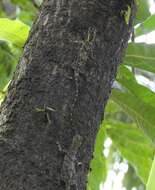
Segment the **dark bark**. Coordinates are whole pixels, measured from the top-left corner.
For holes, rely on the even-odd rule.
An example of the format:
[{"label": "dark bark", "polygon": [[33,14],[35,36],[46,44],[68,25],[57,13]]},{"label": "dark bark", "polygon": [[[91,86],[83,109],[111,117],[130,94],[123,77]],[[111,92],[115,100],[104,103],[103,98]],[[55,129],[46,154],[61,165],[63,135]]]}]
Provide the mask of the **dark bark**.
[{"label": "dark bark", "polygon": [[[4,102],[1,107],[0,122],[1,133],[0,146],[0,190],[65,190],[67,181],[64,182],[60,174],[62,169],[63,161],[67,151],[73,153],[75,158],[72,160],[76,167],[77,181],[76,179],[78,189],[82,190],[86,189],[86,180],[93,149],[95,139],[104,110],[116,73],[117,68],[122,58],[132,27],[132,22],[135,10],[135,0],[49,0],[45,0],[37,20],[32,29],[29,39],[24,48],[24,52],[20,62],[18,65],[12,81],[9,87],[8,94]],[[83,140],[77,150],[71,150],[73,143],[73,138],[78,135]],[[132,14],[130,18],[129,24],[125,22],[125,11],[130,5]],[[70,190],[76,189],[73,184]],[[66,149],[65,153],[59,149]]]}]

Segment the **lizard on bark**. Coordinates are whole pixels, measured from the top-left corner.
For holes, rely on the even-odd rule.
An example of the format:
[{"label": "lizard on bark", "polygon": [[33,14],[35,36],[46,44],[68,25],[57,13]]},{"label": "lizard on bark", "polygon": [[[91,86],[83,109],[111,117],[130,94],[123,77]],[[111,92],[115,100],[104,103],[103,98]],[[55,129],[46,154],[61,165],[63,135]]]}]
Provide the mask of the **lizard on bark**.
[{"label": "lizard on bark", "polygon": [[61,179],[65,184],[65,190],[71,190],[72,185],[76,190],[78,189],[77,186],[77,182],[76,169],[77,159],[76,157],[79,149],[82,143],[82,137],[79,135],[75,135],[73,138],[73,139],[68,151],[67,151],[65,156],[64,157],[64,158],[61,170]]}]

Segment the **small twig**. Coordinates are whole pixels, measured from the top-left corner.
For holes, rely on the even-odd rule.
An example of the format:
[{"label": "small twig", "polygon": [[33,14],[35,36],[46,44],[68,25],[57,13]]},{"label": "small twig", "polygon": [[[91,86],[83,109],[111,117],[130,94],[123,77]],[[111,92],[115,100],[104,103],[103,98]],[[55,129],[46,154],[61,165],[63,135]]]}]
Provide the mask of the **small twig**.
[{"label": "small twig", "polygon": [[43,108],[39,108],[37,107],[34,109],[38,112],[45,112],[49,125],[53,122],[51,120],[50,117],[49,112],[55,112],[57,111],[53,108],[46,106],[45,107],[45,103]]}]

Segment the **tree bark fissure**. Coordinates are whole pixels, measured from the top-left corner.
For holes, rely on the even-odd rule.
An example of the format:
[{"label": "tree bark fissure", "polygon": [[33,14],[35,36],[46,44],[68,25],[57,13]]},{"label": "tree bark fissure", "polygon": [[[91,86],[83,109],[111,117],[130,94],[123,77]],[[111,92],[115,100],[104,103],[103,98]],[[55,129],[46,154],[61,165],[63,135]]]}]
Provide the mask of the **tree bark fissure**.
[{"label": "tree bark fissure", "polygon": [[[29,39],[25,45],[23,55],[17,68],[11,83],[9,87],[7,96],[1,107],[0,122],[0,130],[1,134],[0,141],[0,189],[7,190],[70,190],[77,189],[82,190],[86,189],[87,174],[89,169],[89,163],[91,159],[96,135],[113,82],[115,78],[116,72],[125,50],[132,28],[132,22],[134,17],[136,6],[134,0],[80,0],[45,0],[41,8],[39,16],[32,28]],[[74,159],[70,159],[71,163],[74,167],[76,175],[76,183],[67,188],[70,179],[63,180],[61,176],[62,168],[67,155],[74,140],[77,135],[83,138],[77,151],[72,150]],[[122,10],[127,12],[127,6],[131,6],[131,13],[129,24],[126,23]]]}]

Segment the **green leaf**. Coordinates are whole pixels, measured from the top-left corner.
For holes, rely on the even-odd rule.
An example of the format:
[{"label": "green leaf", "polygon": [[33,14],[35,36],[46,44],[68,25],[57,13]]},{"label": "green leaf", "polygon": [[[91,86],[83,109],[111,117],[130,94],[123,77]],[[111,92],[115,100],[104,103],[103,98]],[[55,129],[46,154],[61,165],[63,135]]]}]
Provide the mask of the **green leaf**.
[{"label": "green leaf", "polygon": [[22,8],[24,10],[28,12],[35,12],[33,14],[37,13],[36,12],[36,7],[33,5],[32,0],[25,0],[27,1],[23,0],[12,0],[13,3],[19,5],[21,9]]},{"label": "green leaf", "polygon": [[138,9],[136,16],[136,23],[140,23],[147,19],[150,15],[149,8],[149,4],[148,0],[138,0],[137,5],[139,6],[137,7]]},{"label": "green leaf", "polygon": [[126,54],[124,61],[124,64],[130,66],[134,67],[148,71],[153,72],[155,72],[155,44],[137,43],[130,43],[128,46]]},{"label": "green leaf", "polygon": [[6,42],[4,41],[0,41],[0,90],[1,92],[10,79],[11,76],[15,65],[17,62],[15,55],[13,54],[10,48]]},{"label": "green leaf", "polygon": [[[155,108],[155,93],[150,90],[146,87],[145,87],[142,85],[138,84],[134,77],[134,76],[130,70],[129,72],[129,69],[123,67],[126,67],[124,66],[120,67],[124,69],[121,70],[120,68],[117,78],[117,81],[121,84],[123,88],[125,88],[128,93],[132,93],[130,94],[133,95],[137,98],[138,98],[145,103],[151,106],[154,106]],[[124,70],[127,69],[128,71],[128,73],[126,72],[125,74]]]},{"label": "green leaf", "polygon": [[151,140],[155,143],[155,119],[154,114],[155,116],[155,110],[154,106],[152,106],[146,103],[139,98],[132,94],[127,92],[122,92],[116,89],[112,91],[112,95],[111,97],[127,114],[133,118],[138,125]]},{"label": "green leaf", "polygon": [[3,89],[4,90],[0,90],[0,105],[4,99],[5,96],[7,92],[8,87],[10,83],[9,81],[7,84]]},{"label": "green leaf", "polygon": [[136,81],[135,77],[131,71],[124,65],[120,65],[119,69],[118,70],[117,77],[117,81],[120,80],[124,80],[124,79],[132,81]]},{"label": "green leaf", "polygon": [[138,36],[146,34],[153,31],[154,29],[155,31],[155,14],[152,15],[138,26],[135,30],[135,36]]},{"label": "green leaf", "polygon": [[112,122],[107,124],[104,124],[108,126],[107,130],[107,134],[109,135],[117,149],[118,149],[122,156],[127,159],[130,164],[134,167],[138,175],[145,184],[146,184],[151,166],[154,153],[154,147],[146,136],[133,124],[126,124],[121,122],[115,121]]},{"label": "green leaf", "polygon": [[155,157],[151,168],[151,169],[149,177],[147,182],[146,189],[147,190],[154,190],[155,188],[155,179],[154,181],[155,177]]},{"label": "green leaf", "polygon": [[31,0],[12,0],[13,3],[17,5],[20,9],[20,10],[17,15],[17,18],[24,22],[25,23],[31,26],[32,24],[32,23],[36,17],[36,14],[38,10],[37,9],[32,2],[34,1]]},{"label": "green leaf", "polygon": [[88,179],[87,190],[97,190],[101,189],[99,188],[102,181],[103,182],[105,180],[106,176],[106,163],[105,158],[103,154],[103,143],[105,139],[105,128],[102,126],[101,126],[96,139],[95,148],[93,155],[93,158],[90,165],[91,170],[88,175]]},{"label": "green leaf", "polygon": [[29,33],[29,29],[30,29],[28,25],[25,24],[18,20],[12,20],[4,18],[0,18],[0,39],[3,40],[7,41],[11,43],[16,46],[21,48],[27,39]]}]

